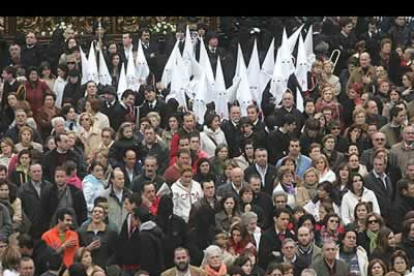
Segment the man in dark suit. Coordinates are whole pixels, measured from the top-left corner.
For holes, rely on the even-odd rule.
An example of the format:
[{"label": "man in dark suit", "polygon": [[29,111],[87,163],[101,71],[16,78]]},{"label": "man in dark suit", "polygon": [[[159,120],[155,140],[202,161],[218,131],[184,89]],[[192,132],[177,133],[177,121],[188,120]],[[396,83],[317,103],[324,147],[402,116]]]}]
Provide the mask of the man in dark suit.
[{"label": "man in dark suit", "polygon": [[168,122],[167,113],[167,106],[163,99],[158,99],[157,97],[157,93],[155,92],[153,87],[149,86],[145,86],[144,88],[145,100],[143,104],[140,108],[140,113],[139,111],[140,119],[147,116],[149,112],[156,112],[160,115],[161,119],[161,127],[163,128],[167,127]]},{"label": "man in dark suit", "polygon": [[236,106],[232,106],[230,109],[230,120],[225,121],[221,124],[221,128],[225,135],[229,148],[229,158],[233,158],[241,155],[241,147],[242,133],[240,129],[238,124],[241,116],[241,112],[240,107]]},{"label": "man in dark suit", "polygon": [[244,174],[242,169],[238,167],[232,169],[231,174],[231,182],[223,185],[218,188],[217,192],[217,196],[221,198],[222,197],[226,194],[231,193],[235,195],[239,202],[240,202],[240,197],[239,193],[241,189],[245,186],[244,179]]},{"label": "man in dark suit", "polygon": [[[54,183],[55,183],[47,197],[42,198],[41,204],[42,208],[42,222],[44,226],[47,230],[49,228],[50,224],[54,224],[56,220],[56,213],[58,209],[65,208],[73,210],[74,215],[74,219],[73,223],[75,228],[81,226],[83,222],[87,219],[87,208],[85,198],[82,191],[72,185],[67,185],[66,180],[66,172],[64,167],[57,167],[55,171]],[[73,200],[68,200],[69,197]]]},{"label": "man in dark suit", "polygon": [[259,116],[259,109],[257,105],[252,104],[247,107],[247,114],[253,124],[253,130],[256,131],[264,131],[266,126],[260,119]]},{"label": "man in dark suit", "polygon": [[258,255],[259,261],[258,265],[264,269],[273,261],[282,256],[281,250],[283,241],[288,238],[294,239],[294,234],[287,229],[289,222],[291,218],[291,212],[287,209],[275,209],[273,216],[274,222],[274,226],[265,231],[262,235],[260,240],[259,251]]},{"label": "man in dark suit", "polygon": [[214,76],[216,75],[216,72],[218,57],[220,57],[220,59],[224,76],[226,87],[229,87],[232,81],[232,76],[234,76],[234,72],[235,68],[233,64],[231,56],[227,54],[224,48],[218,46],[219,42],[217,33],[212,32],[208,33],[206,38],[207,44],[207,53],[210,61]]},{"label": "man in dark suit", "polygon": [[387,220],[391,214],[390,213],[391,206],[394,198],[395,183],[392,183],[390,178],[385,172],[387,163],[383,156],[377,156],[373,162],[373,170],[365,177],[364,182],[366,187],[374,192],[377,198],[380,208],[382,216]]},{"label": "man in dark suit", "polygon": [[369,124],[374,121],[377,125],[378,129],[380,129],[385,125],[389,122],[388,121],[387,117],[380,115],[379,116],[378,106],[377,102],[373,99],[368,99],[364,105],[364,107],[366,111],[366,123]]},{"label": "man in dark suit", "polygon": [[24,87],[25,86],[16,80],[17,74],[17,70],[15,67],[11,66],[6,66],[2,71],[2,75],[4,82],[2,97],[1,103],[2,109],[3,110],[5,109],[4,108],[7,103],[7,96],[8,96],[10,92],[14,92],[18,95],[18,100],[23,100],[25,97],[25,93],[22,93],[25,91]]},{"label": "man in dark suit", "polygon": [[111,127],[112,127],[116,130],[120,127],[123,122],[127,122],[136,123],[135,100],[136,96],[134,91],[133,91],[129,89],[122,94],[121,101],[118,105],[116,105],[114,109]]},{"label": "man in dark suit", "polygon": [[114,87],[112,86],[107,86],[103,88],[102,92],[103,93],[99,96],[104,100],[100,102],[100,110],[103,114],[107,115],[110,121],[111,127],[114,128],[113,122],[114,114],[116,107],[119,103],[117,100],[117,93]]},{"label": "man in dark suit", "polygon": [[145,57],[151,72],[156,72],[157,68],[158,48],[157,44],[153,41],[150,40],[150,32],[148,28],[143,28],[141,31],[141,42]]},{"label": "man in dark suit", "polygon": [[272,224],[273,203],[272,200],[271,196],[264,192],[262,190],[263,185],[262,184],[261,177],[257,174],[253,174],[249,177],[248,181],[248,185],[253,189],[253,199],[252,204],[255,205],[259,206],[263,211],[263,219],[261,228],[266,231]]},{"label": "man in dark suit", "polygon": [[31,66],[33,66],[37,67],[43,59],[42,58],[41,51],[39,45],[37,44],[37,40],[35,35],[33,32],[29,32],[26,36],[26,44],[23,48],[22,50],[21,57],[23,67],[27,69]]},{"label": "man in dark suit", "polygon": [[273,183],[277,174],[276,167],[268,163],[268,151],[264,148],[257,148],[255,151],[255,160],[254,164],[248,167],[244,172],[245,176],[245,180],[248,181],[251,175],[256,174],[260,176],[262,183],[262,191],[266,192],[267,194],[271,195],[273,191]]},{"label": "man in dark suit", "polygon": [[[287,155],[289,151],[289,146],[290,140],[293,135],[293,132],[297,126],[293,115],[289,114],[284,114],[281,119],[279,128],[269,133],[266,138],[266,148],[269,149],[269,164],[276,164],[278,160]],[[275,147],[275,141],[277,141],[277,147]]]},{"label": "man in dark suit", "polygon": [[130,57],[129,56],[131,52],[136,52],[137,47],[134,47],[133,42],[132,34],[128,33],[124,33],[123,35],[122,33],[122,44],[120,48],[120,52],[121,62],[122,64],[123,62],[125,67],[128,61]]},{"label": "man in dark suit", "polygon": [[132,183],[133,179],[142,173],[142,164],[140,160],[137,160],[137,154],[134,150],[130,149],[129,149],[124,152],[123,161],[120,166],[121,169],[124,174],[125,180],[125,184],[124,182],[125,188],[126,188],[130,190],[132,189]]},{"label": "man in dark suit", "polygon": [[43,179],[43,172],[41,164],[36,163],[30,165],[29,173],[31,180],[25,183],[21,186],[19,188],[17,195],[22,201],[22,210],[27,216],[31,223],[30,235],[35,238],[40,238],[41,234],[48,229],[43,229],[41,220],[41,216],[42,212],[41,203],[44,198],[48,198],[50,193],[53,186],[51,183]]}]

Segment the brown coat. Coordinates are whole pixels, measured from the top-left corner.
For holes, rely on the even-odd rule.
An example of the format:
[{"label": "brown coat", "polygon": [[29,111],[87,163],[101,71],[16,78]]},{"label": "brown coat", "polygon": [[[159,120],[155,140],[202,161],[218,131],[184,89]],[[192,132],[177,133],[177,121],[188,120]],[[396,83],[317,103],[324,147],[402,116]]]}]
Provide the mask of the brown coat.
[{"label": "brown coat", "polygon": [[[202,269],[190,265],[189,267],[190,271],[190,275],[193,276],[207,276],[206,272]],[[172,268],[167,270],[162,273],[161,276],[177,276],[178,274],[175,267]]]},{"label": "brown coat", "polygon": [[365,75],[361,67],[355,69],[349,78],[347,85],[348,90],[350,88],[351,88],[354,83],[359,83],[364,84],[363,92],[369,92],[369,87],[370,87],[369,83],[368,85],[363,83],[363,76],[370,77],[371,81],[370,85],[371,84],[375,81],[376,77],[376,71],[375,69],[371,64],[368,69],[366,74]]}]

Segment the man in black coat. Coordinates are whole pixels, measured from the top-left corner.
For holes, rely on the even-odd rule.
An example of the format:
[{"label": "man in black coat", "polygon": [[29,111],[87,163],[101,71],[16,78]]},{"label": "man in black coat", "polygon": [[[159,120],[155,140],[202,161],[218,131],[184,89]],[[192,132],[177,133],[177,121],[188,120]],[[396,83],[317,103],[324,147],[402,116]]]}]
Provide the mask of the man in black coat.
[{"label": "man in black coat", "polygon": [[221,124],[221,128],[225,135],[229,148],[229,158],[233,158],[241,155],[241,147],[242,133],[239,127],[239,123],[241,115],[240,107],[236,106],[232,106],[230,109],[230,120],[225,121]]},{"label": "man in black coat", "polygon": [[341,28],[341,32],[336,35],[336,40],[337,45],[334,45],[334,49],[339,49],[341,52],[334,74],[339,75],[342,69],[346,68],[346,64],[349,57],[353,54],[355,45],[357,41],[356,35],[352,32],[353,26],[352,21],[349,17],[345,17],[340,19],[339,24]]},{"label": "man in black coat", "polygon": [[120,127],[123,122],[127,122],[136,123],[136,119],[135,104],[136,95],[134,91],[128,89],[122,94],[121,101],[114,108],[112,121],[111,119],[111,127],[113,127],[116,131]]},{"label": "man in black coat", "polygon": [[17,195],[21,200],[22,204],[22,209],[30,221],[31,225],[30,234],[35,238],[39,238],[45,229],[43,229],[41,219],[41,215],[43,211],[41,203],[44,198],[48,198],[50,193],[53,186],[51,183],[43,179],[43,175],[42,166],[39,164],[31,164],[29,170],[30,181],[25,183],[21,186],[19,188]]},{"label": "man in black coat", "polygon": [[156,135],[155,130],[153,126],[146,126],[144,132],[144,139],[142,142],[142,146],[140,150],[140,157],[143,161],[148,155],[152,155],[156,157],[158,162],[159,166],[157,173],[162,174],[168,168],[169,164],[170,157],[170,153],[166,144],[161,141],[158,141]]},{"label": "man in black coat", "polygon": [[144,90],[145,96],[145,100],[143,104],[140,108],[140,113],[139,111],[140,119],[147,116],[149,112],[156,112],[160,115],[161,119],[161,124],[159,125],[163,128],[167,127],[168,125],[167,110],[167,106],[164,100],[157,98],[157,94],[152,86],[145,86],[143,90]]},{"label": "man in black coat", "polygon": [[35,66],[35,67],[39,66],[40,62],[43,60],[40,47],[37,43],[37,40],[35,35],[33,32],[29,32],[26,36],[26,44],[23,48],[22,50],[21,57],[23,67],[27,69],[31,66]]},{"label": "man in black coat", "polygon": [[143,163],[144,163],[143,168],[143,173],[134,178],[131,184],[131,190],[134,192],[140,193],[142,189],[144,183],[149,182],[153,183],[155,187],[156,192],[159,192],[158,191],[165,182],[165,180],[161,175],[157,174],[158,166],[158,162],[157,157],[151,155],[147,155],[149,156],[146,156]]},{"label": "man in black coat", "polygon": [[117,94],[116,89],[112,86],[107,86],[102,89],[102,93],[99,95],[101,99],[103,99],[100,103],[100,110],[103,114],[107,115],[110,121],[111,127],[114,128],[113,124],[114,112],[116,105],[120,105],[119,104],[117,100]]},{"label": "man in black coat", "polygon": [[[278,160],[288,154],[290,140],[293,135],[294,131],[297,127],[295,119],[291,114],[284,114],[280,120],[280,124],[279,128],[269,133],[266,138],[266,147],[269,151],[269,155],[268,159],[270,164],[276,164]],[[277,140],[277,146],[274,145]]]},{"label": "man in black coat", "polygon": [[7,103],[7,97],[11,91],[17,93],[19,101],[20,100],[24,100],[25,95],[24,94],[25,89],[23,84],[16,80],[17,74],[17,70],[15,67],[11,66],[6,66],[2,71],[2,75],[4,83],[2,96],[1,105],[3,111],[5,109],[4,108]]},{"label": "man in black coat", "polygon": [[64,167],[57,167],[55,171],[54,178],[54,184],[50,192],[47,197],[42,198],[41,204],[43,212],[42,213],[42,222],[44,226],[47,230],[50,225],[54,225],[56,220],[56,214],[59,209],[66,208],[73,211],[74,217],[73,225],[75,229],[81,225],[87,218],[87,207],[84,195],[82,191],[72,185],[67,185],[66,180],[66,172]]},{"label": "man in black coat", "polygon": [[24,233],[19,235],[17,239],[19,250],[22,256],[27,256],[33,258],[35,266],[35,276],[38,276],[48,271],[48,263],[52,256],[55,254],[55,250],[47,245],[44,240],[40,239],[40,238],[35,240],[28,234]]},{"label": "man in black coat", "polygon": [[263,219],[261,227],[264,230],[266,230],[273,225],[272,220],[273,208],[273,204],[272,199],[270,195],[262,191],[261,191],[263,186],[262,184],[261,177],[257,174],[252,174],[248,180],[248,184],[253,190],[253,199],[252,204],[255,205],[259,206],[263,211],[264,215],[263,214]]},{"label": "man in black coat", "polygon": [[287,114],[291,114],[295,118],[296,124],[296,128],[294,132],[296,136],[300,133],[304,124],[304,117],[302,113],[294,106],[294,98],[293,93],[289,90],[288,90],[284,93],[282,101],[282,107],[276,109],[274,113],[272,114],[274,115],[278,118],[277,125],[279,127],[283,126],[282,121],[283,115]]},{"label": "man in black coat", "polygon": [[263,233],[260,240],[259,250],[258,257],[259,261],[258,265],[264,270],[272,261],[278,260],[276,259],[281,256],[282,243],[285,239],[289,238],[294,239],[294,234],[287,229],[287,227],[291,218],[291,212],[286,209],[275,209],[274,211],[273,218],[275,222],[273,227],[270,228]]},{"label": "man in black coat", "polygon": [[127,62],[130,57],[129,56],[132,51],[132,53],[137,51],[137,45],[133,45],[133,41],[132,34],[130,33],[123,33],[122,36],[122,44],[119,51],[121,59],[122,60],[119,62],[124,63],[125,67],[127,63]]},{"label": "man in black coat", "polygon": [[275,167],[268,162],[268,151],[263,148],[257,148],[255,151],[255,159],[254,164],[245,169],[244,173],[245,181],[249,181],[250,177],[254,174],[261,176],[262,188],[260,189],[270,195],[271,195],[273,191],[273,184],[275,179],[277,175],[277,171]]},{"label": "man in black coat", "polygon": [[385,159],[381,156],[377,156],[373,162],[373,168],[368,175],[364,177],[364,182],[366,187],[374,192],[378,201],[379,207],[380,205],[381,214],[387,222],[391,214],[391,209],[392,203],[394,199],[393,194],[394,196],[395,183],[392,183],[390,177],[386,173],[386,168],[387,164]]},{"label": "man in black coat", "polygon": [[156,72],[157,70],[157,64],[158,52],[158,47],[155,41],[150,40],[150,32],[148,28],[143,28],[141,32],[141,38],[142,48],[144,52],[145,57],[151,72]]},{"label": "man in black coat", "polygon": [[398,192],[396,199],[393,204],[392,209],[392,215],[389,222],[387,223],[394,233],[399,233],[403,232],[403,223],[405,219],[406,214],[410,211],[414,210],[414,182],[403,181],[399,181],[397,186]]},{"label": "man in black coat", "polygon": [[20,129],[24,126],[30,127],[33,131],[33,141],[38,143],[42,143],[40,134],[36,130],[32,128],[26,123],[27,121],[27,116],[26,112],[22,109],[16,109],[15,112],[16,125],[8,130],[5,134],[4,137],[10,137],[16,145],[19,141],[19,135]]},{"label": "man in black coat", "polygon": [[70,160],[78,164],[77,173],[78,171],[78,176],[82,179],[86,174],[86,168],[82,167],[83,162],[80,161],[82,157],[78,155],[75,151],[69,149],[68,138],[67,134],[62,133],[55,135],[55,141],[57,148],[46,153],[43,159],[44,177],[49,181],[53,181],[56,167],[64,165],[66,161]]}]

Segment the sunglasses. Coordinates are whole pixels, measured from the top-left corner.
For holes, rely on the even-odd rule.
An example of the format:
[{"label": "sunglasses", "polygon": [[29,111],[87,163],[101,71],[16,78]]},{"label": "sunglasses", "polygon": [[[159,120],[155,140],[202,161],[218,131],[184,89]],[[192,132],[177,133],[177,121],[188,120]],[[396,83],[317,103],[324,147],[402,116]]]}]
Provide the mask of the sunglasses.
[{"label": "sunglasses", "polygon": [[380,221],[376,220],[369,220],[368,223],[371,224],[377,223]]},{"label": "sunglasses", "polygon": [[75,64],[77,62],[67,62],[67,64]]},{"label": "sunglasses", "polygon": [[383,138],[379,138],[375,139],[375,141],[385,141],[385,139]]},{"label": "sunglasses", "polygon": [[329,220],[329,222],[335,223],[339,223],[339,220]]}]

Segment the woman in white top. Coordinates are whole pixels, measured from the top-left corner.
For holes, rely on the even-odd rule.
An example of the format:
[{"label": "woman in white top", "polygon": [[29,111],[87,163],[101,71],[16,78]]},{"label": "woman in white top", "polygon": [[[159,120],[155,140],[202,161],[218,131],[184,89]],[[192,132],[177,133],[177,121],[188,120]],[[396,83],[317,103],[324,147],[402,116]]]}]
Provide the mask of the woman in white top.
[{"label": "woman in white top", "polygon": [[56,95],[55,107],[60,108],[62,107],[62,102],[64,89],[67,83],[67,78],[68,68],[66,64],[59,64],[57,70],[58,76],[54,83],[53,91]]},{"label": "woman in white top", "polygon": [[220,116],[216,114],[208,114],[205,119],[203,131],[200,134],[201,150],[206,152],[210,158],[214,156],[217,145],[222,144],[227,145],[227,143],[224,132],[220,129]]},{"label": "woman in white top", "polygon": [[175,182],[171,187],[172,192],[173,196],[173,202],[174,204],[173,213],[178,216],[182,218],[188,223],[191,208],[194,203],[201,199],[204,195],[200,184],[192,179],[193,177],[192,166],[183,166],[180,179]]},{"label": "woman in white top", "polygon": [[325,181],[328,181],[332,183],[336,181],[336,176],[334,172],[330,169],[328,161],[325,155],[321,154],[315,161],[313,165],[317,170],[319,173],[319,183],[321,183]]},{"label": "woman in white top", "polygon": [[99,99],[87,99],[85,103],[85,111],[91,114],[93,118],[94,123],[94,127],[99,129],[101,130],[106,127],[110,127],[109,119],[107,115],[104,114],[99,111],[100,105]]},{"label": "woman in white top", "polygon": [[380,215],[380,210],[378,202],[374,192],[364,187],[364,182],[363,178],[360,174],[356,174],[352,176],[350,184],[348,188],[348,192],[344,195],[342,199],[341,210],[341,217],[344,225],[348,225],[354,221],[354,210],[357,204],[362,201],[367,202],[372,204],[372,211]]}]

